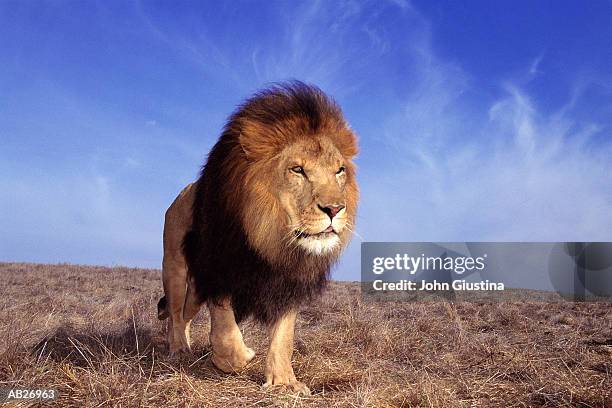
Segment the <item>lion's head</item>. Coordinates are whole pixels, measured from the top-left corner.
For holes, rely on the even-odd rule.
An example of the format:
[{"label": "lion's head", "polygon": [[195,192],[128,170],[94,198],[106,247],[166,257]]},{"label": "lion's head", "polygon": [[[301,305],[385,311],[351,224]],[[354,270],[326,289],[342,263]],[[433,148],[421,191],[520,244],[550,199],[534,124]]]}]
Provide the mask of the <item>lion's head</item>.
[{"label": "lion's head", "polygon": [[241,106],[230,119],[226,133],[237,136],[239,148],[234,149],[234,156],[227,176],[232,187],[226,192],[227,203],[236,209],[251,247],[273,263],[298,253],[315,257],[336,257],[349,240],[355,219],[358,191],[353,159],[357,153],[356,138],[346,122],[338,105],[316,87],[295,82],[288,85],[276,86],[256,95]]}]

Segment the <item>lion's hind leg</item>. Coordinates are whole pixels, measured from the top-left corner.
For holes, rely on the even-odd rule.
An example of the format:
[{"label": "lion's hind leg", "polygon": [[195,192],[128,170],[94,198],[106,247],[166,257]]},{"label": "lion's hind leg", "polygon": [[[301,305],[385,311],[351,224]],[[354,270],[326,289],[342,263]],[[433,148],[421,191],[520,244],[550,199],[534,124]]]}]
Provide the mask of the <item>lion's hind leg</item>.
[{"label": "lion's hind leg", "polygon": [[[187,287],[187,291],[182,311],[182,321],[180,318],[178,308],[176,308],[173,318],[168,323],[168,341],[170,352],[173,353],[180,351],[191,351],[190,326],[192,320],[200,310],[201,306],[195,287],[190,279],[190,283]],[[158,301],[158,318],[161,320],[167,319],[170,315],[168,303],[165,296]],[[173,294],[176,299],[180,299],[181,294],[177,291]]]},{"label": "lion's hind leg", "polygon": [[164,288],[166,295],[166,309],[161,313],[169,315],[167,326],[167,337],[169,352],[172,354],[179,352],[188,352],[191,350],[188,338],[188,326],[183,317],[183,311],[186,299],[187,290],[186,286],[187,276],[186,266],[179,263],[164,260],[163,272],[164,280]]},{"label": "lion's hind leg", "polygon": [[184,318],[184,309],[187,298],[187,265],[183,250],[183,240],[191,225],[191,212],[193,201],[193,185],[191,184],[184,188],[166,212],[164,225],[163,242],[164,251],[162,269],[162,277],[165,295],[165,302],[161,299],[158,305],[158,317],[163,318],[168,315],[167,337],[169,350],[171,354],[191,351],[188,337],[189,325]]},{"label": "lion's hind leg", "polygon": [[190,327],[192,319],[196,316],[200,309],[202,304],[199,299],[195,286],[193,279],[190,279],[187,288],[187,292],[183,309],[184,335],[190,350],[191,343],[190,332]]}]

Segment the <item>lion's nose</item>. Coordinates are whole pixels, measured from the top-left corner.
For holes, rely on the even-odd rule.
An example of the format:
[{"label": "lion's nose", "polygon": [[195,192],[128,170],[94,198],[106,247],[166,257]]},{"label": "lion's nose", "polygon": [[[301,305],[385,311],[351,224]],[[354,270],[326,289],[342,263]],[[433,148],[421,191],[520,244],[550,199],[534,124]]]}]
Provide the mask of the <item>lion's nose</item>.
[{"label": "lion's nose", "polygon": [[318,205],[319,209],[325,213],[332,219],[343,209],[346,207],[343,205],[332,205],[324,206]]}]

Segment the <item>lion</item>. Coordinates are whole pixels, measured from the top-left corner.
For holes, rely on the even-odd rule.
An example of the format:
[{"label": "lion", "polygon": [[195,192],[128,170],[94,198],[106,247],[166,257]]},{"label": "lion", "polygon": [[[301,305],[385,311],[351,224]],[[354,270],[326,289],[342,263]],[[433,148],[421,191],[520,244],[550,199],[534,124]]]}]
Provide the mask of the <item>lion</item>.
[{"label": "lion", "polygon": [[254,358],[255,352],[245,345],[238,323],[249,316],[266,326],[270,339],[265,365],[265,387],[283,385],[295,392],[309,394],[308,386],[296,379],[291,363],[296,316],[301,305],[319,295],[328,280],[331,268],[350,240],[359,197],[354,159],[358,151],[356,136],[347,123],[338,104],[317,87],[296,81],[271,86],[248,99],[230,116],[219,139],[212,149],[197,181],[185,187],[166,212],[164,229],[163,286],[165,295],[158,304],[158,318],[168,320],[167,340],[170,353],[190,351],[190,323],[204,302],[209,307],[211,321],[210,340],[213,364],[225,373],[243,369]]}]

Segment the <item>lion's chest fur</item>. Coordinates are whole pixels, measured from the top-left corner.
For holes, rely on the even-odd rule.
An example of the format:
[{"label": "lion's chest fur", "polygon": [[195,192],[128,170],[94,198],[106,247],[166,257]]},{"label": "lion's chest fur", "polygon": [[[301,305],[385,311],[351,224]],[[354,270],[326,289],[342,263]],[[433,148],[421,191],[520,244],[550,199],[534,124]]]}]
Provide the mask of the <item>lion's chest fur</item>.
[{"label": "lion's chest fur", "polygon": [[297,257],[291,262],[281,266],[271,265],[249,247],[244,236],[235,235],[230,238],[227,230],[223,237],[212,233],[197,237],[192,230],[186,238],[185,245],[190,275],[194,278],[200,301],[217,301],[230,296],[237,321],[252,316],[259,321],[266,323],[274,322],[288,310],[296,307],[315,296],[325,287],[330,267],[329,262],[322,260],[315,262]]},{"label": "lion's chest fur", "polygon": [[225,152],[215,154],[215,146],[201,177],[196,184],[193,212],[192,228],[185,236],[183,247],[189,273],[194,279],[200,302],[216,301],[230,297],[238,321],[250,316],[266,324],[275,321],[291,308],[295,308],[317,295],[325,286],[333,259],[327,257],[310,255],[299,249],[286,256],[279,265],[269,263],[250,246],[239,219],[226,208],[221,197],[216,175],[220,161],[216,158]]}]

